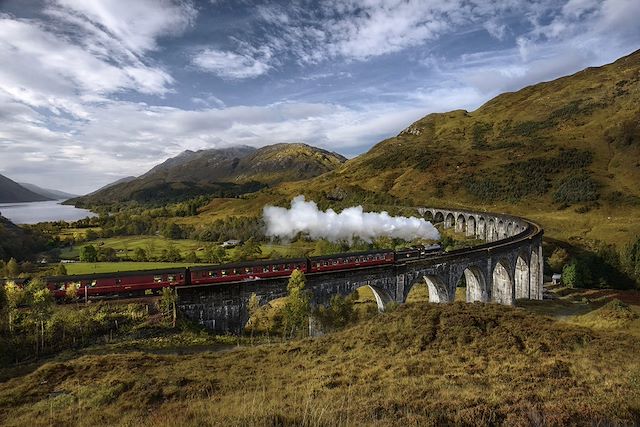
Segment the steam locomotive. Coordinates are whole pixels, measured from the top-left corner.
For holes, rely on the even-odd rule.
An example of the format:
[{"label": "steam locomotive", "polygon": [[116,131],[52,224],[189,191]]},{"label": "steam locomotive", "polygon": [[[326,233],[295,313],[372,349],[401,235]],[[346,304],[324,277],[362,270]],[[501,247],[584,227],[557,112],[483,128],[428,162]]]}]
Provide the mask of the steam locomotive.
[{"label": "steam locomotive", "polygon": [[441,245],[418,246],[395,251],[391,249],[361,252],[342,253],[304,258],[269,260],[167,269],[81,275],[48,277],[45,279],[47,287],[58,301],[66,298],[68,287],[76,287],[76,295],[86,297],[109,296],[130,296],[157,292],[165,287],[190,287],[215,284],[227,284],[290,276],[293,270],[297,269],[307,274],[316,274],[325,272],[369,268],[382,265],[401,264],[441,252]]}]

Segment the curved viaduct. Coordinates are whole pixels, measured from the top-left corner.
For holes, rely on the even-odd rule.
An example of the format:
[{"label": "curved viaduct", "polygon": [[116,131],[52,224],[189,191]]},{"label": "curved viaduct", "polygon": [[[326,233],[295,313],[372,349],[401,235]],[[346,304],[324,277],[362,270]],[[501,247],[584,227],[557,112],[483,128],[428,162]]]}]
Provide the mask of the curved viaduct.
[{"label": "curved viaduct", "polygon": [[[436,303],[454,302],[456,287],[464,276],[466,284],[466,302],[492,302],[510,305],[514,304],[516,299],[542,299],[543,285],[542,228],[534,222],[510,215],[437,208],[418,208],[419,213],[434,223],[485,242],[473,247],[455,250],[393,265],[352,269],[347,271],[307,274],[307,289],[311,292],[313,304],[327,304],[334,294],[348,295],[363,286],[369,286],[373,292],[380,310],[389,302],[405,303],[412,287],[418,283],[426,283],[429,290],[429,301]],[[248,320],[247,304],[251,294],[255,293],[263,304],[286,295],[287,279],[274,279],[181,289],[179,307],[188,317],[217,332],[240,332]]]}]

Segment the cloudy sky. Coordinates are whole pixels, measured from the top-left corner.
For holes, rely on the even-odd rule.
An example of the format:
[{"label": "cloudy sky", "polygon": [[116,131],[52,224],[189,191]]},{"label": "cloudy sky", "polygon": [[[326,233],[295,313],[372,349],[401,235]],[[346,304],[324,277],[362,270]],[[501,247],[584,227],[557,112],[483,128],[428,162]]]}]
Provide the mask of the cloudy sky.
[{"label": "cloudy sky", "polygon": [[0,173],[15,180],[78,193],[87,192],[123,176],[141,174],[159,162],[182,151],[242,144],[259,146],[280,142],[305,142],[353,157],[428,113],[460,108],[473,110],[496,94],[571,73],[592,65],[602,65],[640,48],[640,0],[312,0],[284,1],[212,0],[0,0]]}]

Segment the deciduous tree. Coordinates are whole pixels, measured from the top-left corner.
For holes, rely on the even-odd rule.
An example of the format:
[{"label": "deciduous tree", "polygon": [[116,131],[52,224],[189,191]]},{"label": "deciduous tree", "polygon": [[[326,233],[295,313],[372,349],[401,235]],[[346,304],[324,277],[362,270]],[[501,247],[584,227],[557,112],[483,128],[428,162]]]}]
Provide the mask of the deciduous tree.
[{"label": "deciduous tree", "polygon": [[20,273],[20,267],[17,262],[15,258],[12,257],[6,265],[5,270],[6,268],[6,273],[7,277],[14,278],[18,277]]},{"label": "deciduous tree", "polygon": [[66,266],[63,264],[65,263],[60,262],[56,268],[56,270],[55,274],[57,275],[64,276],[68,274],[67,271]]},{"label": "deciduous tree", "polygon": [[96,248],[92,245],[87,245],[83,247],[82,247],[80,255],[80,261],[85,262],[97,262],[97,256],[98,256]]},{"label": "deciduous tree", "polygon": [[287,286],[288,294],[283,310],[284,331],[292,338],[295,334],[301,335],[307,330],[310,311],[310,297],[308,293],[305,289],[306,278],[302,271],[295,269],[292,273]]}]

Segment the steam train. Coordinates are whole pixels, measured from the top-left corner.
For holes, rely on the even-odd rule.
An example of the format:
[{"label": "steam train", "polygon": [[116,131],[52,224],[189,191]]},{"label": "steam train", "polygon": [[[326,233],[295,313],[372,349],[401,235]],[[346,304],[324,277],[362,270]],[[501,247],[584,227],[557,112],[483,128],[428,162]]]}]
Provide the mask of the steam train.
[{"label": "steam train", "polygon": [[75,287],[77,296],[83,297],[122,296],[130,296],[156,292],[166,287],[189,287],[205,285],[235,283],[290,276],[293,270],[297,269],[307,274],[314,274],[326,272],[367,268],[383,265],[398,264],[419,259],[440,252],[441,245],[419,246],[394,251],[390,249],[362,252],[343,253],[305,258],[270,260],[179,268],[84,275],[46,277],[46,285],[57,300],[63,300],[67,295],[68,287]]}]

